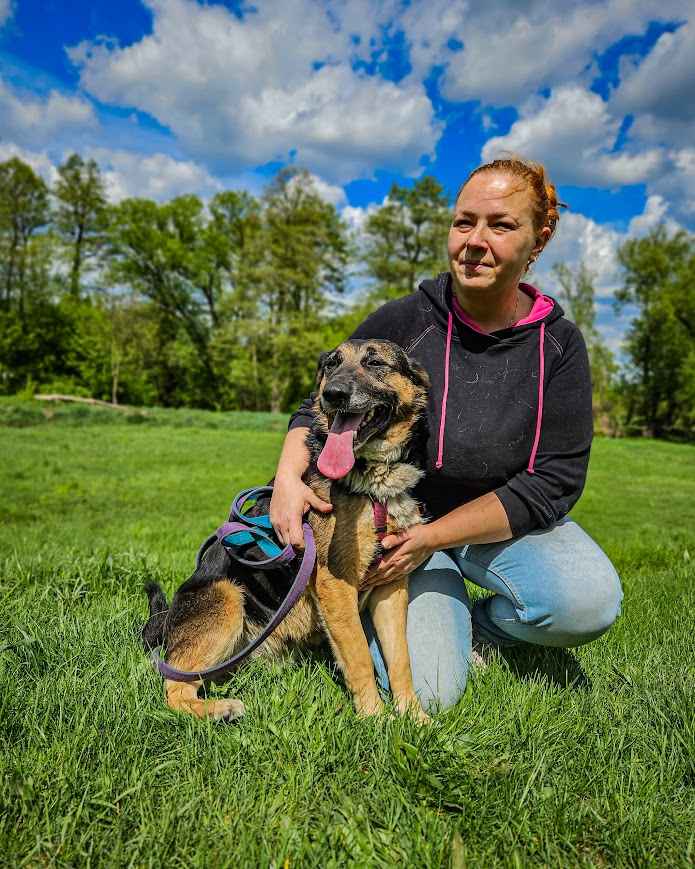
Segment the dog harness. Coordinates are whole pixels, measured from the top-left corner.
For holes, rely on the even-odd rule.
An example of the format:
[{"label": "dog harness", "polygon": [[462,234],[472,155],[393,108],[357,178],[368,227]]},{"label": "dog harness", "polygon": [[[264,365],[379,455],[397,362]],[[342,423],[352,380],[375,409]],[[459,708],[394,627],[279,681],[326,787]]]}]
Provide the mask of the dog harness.
[{"label": "dog harness", "polygon": [[[217,529],[214,535],[206,540],[198,554],[196,567],[200,564],[205,551],[214,541],[219,541],[231,557],[238,562],[254,569],[269,570],[285,565],[289,565],[298,557],[290,544],[281,549],[275,539],[268,514],[251,516],[248,511],[261,495],[272,493],[272,486],[250,488],[242,491],[235,498],[231,507],[229,520]],[[304,552],[295,577],[285,598],[268,623],[258,636],[233,656],[217,665],[203,670],[190,672],[175,668],[162,659],[155,649],[151,657],[152,665],[166,679],[182,682],[216,679],[228,674],[238,666],[261,645],[284,620],[306,589],[313,573],[316,561],[316,547],[313,532],[308,523],[303,522]],[[380,543],[387,534],[388,506],[372,499],[374,523],[377,539]],[[256,544],[267,557],[263,559],[247,559],[244,553],[250,544]],[[372,569],[380,563],[383,554],[378,550],[368,569]]]}]

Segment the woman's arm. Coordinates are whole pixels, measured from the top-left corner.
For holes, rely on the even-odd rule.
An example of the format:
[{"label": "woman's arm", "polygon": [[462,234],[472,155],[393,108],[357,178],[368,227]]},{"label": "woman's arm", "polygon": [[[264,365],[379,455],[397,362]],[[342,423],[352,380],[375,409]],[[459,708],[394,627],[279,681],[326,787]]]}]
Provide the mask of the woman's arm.
[{"label": "woman's arm", "polygon": [[369,574],[362,588],[391,582],[411,573],[436,551],[471,544],[493,543],[508,540],[513,536],[506,510],[495,493],[490,492],[455,509],[429,524],[417,525],[397,534],[391,534],[384,538],[382,545],[387,551],[379,566]]},{"label": "woman's arm", "polygon": [[304,482],[302,478],[309,465],[310,454],[306,444],[307,427],[295,427],[288,432],[284,442],[275,477],[269,513],[270,521],[280,541],[285,545],[290,544],[295,547],[302,548],[304,544],[302,525],[303,514],[311,507],[322,512],[332,511],[332,505],[318,497]]}]

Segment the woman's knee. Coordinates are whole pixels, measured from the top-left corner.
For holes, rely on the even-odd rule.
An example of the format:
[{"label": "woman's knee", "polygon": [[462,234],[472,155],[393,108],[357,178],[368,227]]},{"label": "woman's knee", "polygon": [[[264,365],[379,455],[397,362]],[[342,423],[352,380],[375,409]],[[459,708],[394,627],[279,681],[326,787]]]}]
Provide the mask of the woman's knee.
[{"label": "woman's knee", "polygon": [[579,646],[591,642],[605,633],[615,622],[620,612],[622,597],[622,589],[618,575],[608,558],[604,556],[601,564],[593,563],[577,576],[575,582],[568,583],[553,595],[548,607],[549,615],[547,622],[550,645]]},{"label": "woman's knee", "polygon": [[601,567],[596,566],[586,573],[584,587],[580,593],[575,585],[573,588],[574,594],[564,601],[564,612],[558,615],[577,633],[577,646],[603,635],[613,624],[619,616],[623,594],[619,577],[611,562],[604,555],[605,561]]},{"label": "woman's knee", "polygon": [[495,629],[514,639],[550,646],[576,646],[592,641],[607,631],[619,615],[622,591],[618,574],[603,550],[574,522],[566,520],[548,531],[529,534],[489,557],[483,584],[498,593],[484,603],[477,619],[494,635]]}]

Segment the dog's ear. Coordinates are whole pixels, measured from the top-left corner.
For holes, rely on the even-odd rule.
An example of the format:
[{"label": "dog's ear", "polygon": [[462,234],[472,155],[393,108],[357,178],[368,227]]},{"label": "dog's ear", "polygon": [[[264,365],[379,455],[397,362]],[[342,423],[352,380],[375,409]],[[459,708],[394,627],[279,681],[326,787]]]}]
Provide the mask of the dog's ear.
[{"label": "dog's ear", "polygon": [[317,370],[316,374],[315,385],[317,389],[319,387],[324,373],[326,362],[333,352],[332,350],[321,353],[319,358]]},{"label": "dog's ear", "polygon": [[405,357],[407,361],[408,375],[415,384],[425,389],[429,389],[430,383],[430,379],[426,370],[419,362],[406,355]]}]

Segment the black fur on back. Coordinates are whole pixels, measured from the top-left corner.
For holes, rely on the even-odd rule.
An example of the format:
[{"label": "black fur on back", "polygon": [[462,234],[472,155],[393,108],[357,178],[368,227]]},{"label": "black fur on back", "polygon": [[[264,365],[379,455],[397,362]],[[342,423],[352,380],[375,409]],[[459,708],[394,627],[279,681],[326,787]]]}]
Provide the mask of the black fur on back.
[{"label": "black fur on back", "polygon": [[165,594],[159,585],[154,582],[148,582],[145,586],[145,591],[148,597],[150,617],[141,630],[141,638],[146,651],[150,651],[162,645],[164,640],[164,628],[169,607]]},{"label": "black fur on back", "polygon": [[[269,571],[262,571],[241,564],[231,557],[227,550],[213,535],[202,549],[195,571],[178,589],[169,606],[162,590],[157,583],[149,583],[144,587],[149,599],[150,618],[141,631],[143,644],[147,651],[167,643],[168,635],[175,631],[178,625],[188,620],[195,611],[200,599],[199,592],[216,581],[231,581],[243,590],[245,617],[259,624],[265,624],[272,618],[289,591],[298,565],[294,563],[277,567]],[[253,560],[267,559],[266,554],[253,543],[240,550],[244,557]],[[270,497],[263,495],[247,514],[253,516],[268,512]]]}]

